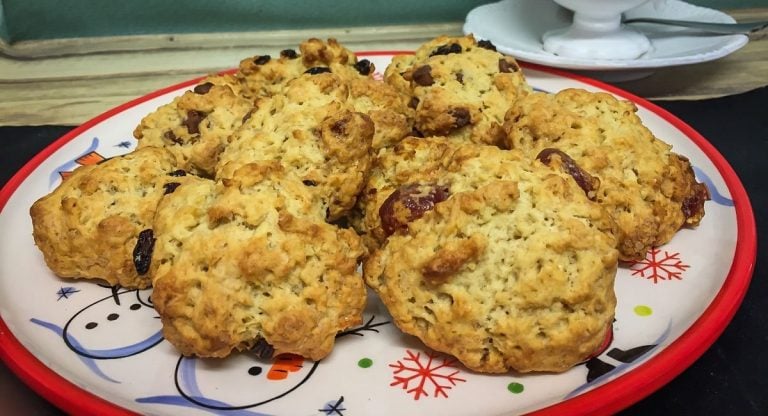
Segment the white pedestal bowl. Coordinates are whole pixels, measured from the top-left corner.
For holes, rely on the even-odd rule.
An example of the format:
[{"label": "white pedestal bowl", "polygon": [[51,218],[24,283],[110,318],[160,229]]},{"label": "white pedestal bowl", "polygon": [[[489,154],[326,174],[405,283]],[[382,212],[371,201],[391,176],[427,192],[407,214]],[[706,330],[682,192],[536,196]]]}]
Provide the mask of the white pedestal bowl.
[{"label": "white pedestal bowl", "polygon": [[647,37],[641,33],[621,25],[622,13],[642,4],[649,0],[553,0],[558,4],[574,12],[573,19],[571,26],[546,32],[543,36],[543,49],[555,55],[572,58],[595,59],[629,60],[638,58],[650,50],[651,44]]}]

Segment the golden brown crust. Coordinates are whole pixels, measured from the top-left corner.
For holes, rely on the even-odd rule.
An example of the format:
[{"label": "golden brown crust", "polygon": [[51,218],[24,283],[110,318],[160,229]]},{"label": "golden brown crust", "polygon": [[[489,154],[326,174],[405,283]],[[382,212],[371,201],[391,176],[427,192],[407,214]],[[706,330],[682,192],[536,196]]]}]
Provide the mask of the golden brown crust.
[{"label": "golden brown crust", "polygon": [[113,158],[97,165],[83,166],[77,169],[52,192],[35,202],[30,209],[35,243],[42,252],[49,268],[56,274],[63,277],[94,279],[102,279],[113,285],[119,285],[128,288],[147,288],[150,284],[149,275],[137,273],[133,257],[139,233],[152,227],[152,220],[159,202],[166,190],[165,185],[172,182],[181,183],[185,178],[172,177],[167,174],[177,169],[173,155],[163,149],[150,147],[141,149],[129,154]]},{"label": "golden brown crust", "polygon": [[704,214],[703,203],[708,197],[706,187],[696,181],[689,161],[672,152],[671,146],[656,138],[642,123],[636,113],[636,107],[631,102],[621,101],[606,93],[593,93],[576,89],[568,89],[555,94],[535,93],[518,101],[506,115],[507,146],[524,152],[530,157],[534,157],[545,148],[557,148],[571,156],[579,166],[599,179],[599,188],[595,198],[608,209],[619,227],[619,249],[623,260],[643,259],[648,248],[667,243],[683,225],[696,226]]}]

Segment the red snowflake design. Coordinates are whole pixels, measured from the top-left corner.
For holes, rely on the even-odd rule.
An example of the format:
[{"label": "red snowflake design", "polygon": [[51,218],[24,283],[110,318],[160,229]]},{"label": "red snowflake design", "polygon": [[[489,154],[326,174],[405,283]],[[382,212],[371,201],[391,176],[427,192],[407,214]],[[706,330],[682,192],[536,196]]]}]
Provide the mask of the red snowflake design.
[{"label": "red snowflake design", "polygon": [[684,264],[679,257],[680,253],[676,252],[672,253],[663,250],[663,256],[661,250],[657,248],[652,248],[647,254],[645,259],[641,261],[631,262],[630,270],[633,270],[632,275],[648,279],[652,279],[654,284],[658,283],[662,280],[682,280],[682,273],[690,267],[690,265]]},{"label": "red snowflake design", "polygon": [[457,361],[452,358],[440,357],[438,353],[430,352],[423,353],[419,352],[415,353],[410,350],[406,350],[406,357],[388,366],[394,368],[393,374],[394,380],[389,386],[401,386],[409,394],[413,394],[414,400],[418,400],[423,396],[430,396],[428,390],[431,386],[433,397],[448,397],[447,391],[460,382],[467,381],[456,376],[460,371],[455,365]]}]

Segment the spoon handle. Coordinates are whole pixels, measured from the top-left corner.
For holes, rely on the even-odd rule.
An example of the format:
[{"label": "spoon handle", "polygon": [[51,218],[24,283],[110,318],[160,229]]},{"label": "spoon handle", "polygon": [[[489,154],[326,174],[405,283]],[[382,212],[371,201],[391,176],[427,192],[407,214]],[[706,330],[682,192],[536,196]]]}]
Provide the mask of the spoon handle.
[{"label": "spoon handle", "polygon": [[758,31],[768,26],[768,21],[745,23],[722,23],[702,22],[679,20],[661,19],[653,18],[640,17],[627,19],[622,22],[626,24],[633,23],[648,23],[670,25],[698,29],[711,33],[724,34],[744,34]]}]

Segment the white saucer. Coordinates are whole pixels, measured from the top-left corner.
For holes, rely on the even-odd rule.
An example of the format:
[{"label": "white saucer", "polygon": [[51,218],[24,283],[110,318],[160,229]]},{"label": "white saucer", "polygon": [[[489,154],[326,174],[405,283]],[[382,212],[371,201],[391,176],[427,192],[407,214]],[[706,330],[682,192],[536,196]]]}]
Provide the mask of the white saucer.
[{"label": "white saucer", "polygon": [[[634,23],[632,27],[646,34],[651,42],[651,50],[639,58],[627,60],[604,60],[561,57],[543,50],[541,36],[549,30],[568,26],[571,22],[572,13],[551,1],[533,0],[504,0],[500,2],[479,6],[468,13],[464,27],[464,34],[473,33],[477,39],[490,40],[500,51],[523,61],[555,67],[578,70],[599,71],[600,78],[633,79],[650,74],[653,68],[699,63],[717,59],[736,51],[748,42],[747,35],[710,35],[676,27]],[[719,11],[692,5],[678,0],[655,0],[624,13],[626,17],[650,17],[730,23],[736,22],[733,18]],[[623,75],[617,71],[625,71]]]}]

